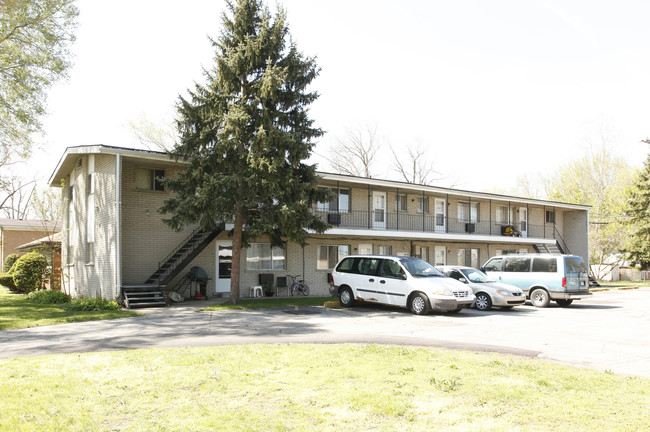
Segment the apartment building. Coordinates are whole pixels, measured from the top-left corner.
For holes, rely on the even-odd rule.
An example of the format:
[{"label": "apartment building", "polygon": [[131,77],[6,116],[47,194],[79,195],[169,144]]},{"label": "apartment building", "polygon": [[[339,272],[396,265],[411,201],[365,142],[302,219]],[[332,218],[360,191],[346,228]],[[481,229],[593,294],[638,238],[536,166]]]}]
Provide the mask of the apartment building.
[{"label": "apartment building", "polygon": [[[323,234],[311,234],[306,248],[289,242],[285,248],[274,248],[264,239],[258,239],[242,252],[241,296],[249,296],[249,287],[260,284],[261,278],[281,281],[288,275],[302,275],[314,295],[328,295],[328,276],[337,261],[347,254],[375,254],[419,256],[435,265],[456,264],[479,266],[493,255],[510,253],[553,252],[573,253],[588,259],[588,229],[589,207],[578,205],[326,173],[320,173],[322,180],[320,187],[332,189],[337,198],[330,202],[315,205],[312,211],[332,226]],[[192,226],[180,232],[170,230],[157,210],[171,194],[156,179],[173,176],[185,167],[183,163],[173,161],[164,153],[99,145],[67,148],[50,179],[50,186],[61,187],[65,205],[62,250],[64,285],[75,296],[114,298],[121,293],[122,287],[132,285],[162,284],[172,290],[183,290],[190,267],[201,266],[208,274],[207,295],[229,295],[232,244],[225,226],[206,232]]]}]

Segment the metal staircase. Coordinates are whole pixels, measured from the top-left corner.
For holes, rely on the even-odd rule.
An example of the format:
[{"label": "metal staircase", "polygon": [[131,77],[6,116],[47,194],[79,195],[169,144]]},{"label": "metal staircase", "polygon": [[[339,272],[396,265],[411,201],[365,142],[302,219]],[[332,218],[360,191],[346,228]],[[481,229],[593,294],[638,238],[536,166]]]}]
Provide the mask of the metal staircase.
[{"label": "metal staircase", "polygon": [[126,308],[167,306],[168,302],[163,292],[163,288],[184,269],[223,231],[223,225],[212,230],[196,229],[187,237],[166,257],[160,262],[157,270],[142,284],[128,284],[120,287]]},{"label": "metal staircase", "polygon": [[556,228],[555,228],[554,232],[555,244],[537,244],[533,245],[534,249],[539,253],[565,254],[569,254],[571,253],[566,243]]},{"label": "metal staircase", "polygon": [[196,229],[185,239],[166,257],[159,263],[159,267],[145,282],[145,284],[154,284],[165,285],[181,272],[200,253],[217,237],[219,233],[223,231],[223,227],[218,227],[212,230],[204,230],[200,228]]},{"label": "metal staircase", "polygon": [[533,247],[537,253],[543,253],[560,254],[562,253],[560,249],[557,244],[537,244],[533,245]]}]

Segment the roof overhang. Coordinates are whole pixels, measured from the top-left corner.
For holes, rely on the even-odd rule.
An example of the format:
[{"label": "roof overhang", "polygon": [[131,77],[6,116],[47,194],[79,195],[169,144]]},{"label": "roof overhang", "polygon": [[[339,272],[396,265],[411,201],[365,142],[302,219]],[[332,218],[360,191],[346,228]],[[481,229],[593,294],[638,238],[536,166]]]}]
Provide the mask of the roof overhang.
[{"label": "roof overhang", "polygon": [[340,182],[346,184],[361,185],[365,187],[372,186],[395,190],[399,189],[399,193],[406,193],[421,194],[425,192],[468,199],[469,198],[480,200],[491,199],[497,201],[553,207],[561,207],[564,209],[571,209],[585,211],[591,210],[591,206],[519,197],[490,193],[470,191],[409,183],[391,180],[385,180],[321,172],[317,173],[323,180]]},{"label": "roof overhang", "polygon": [[141,149],[126,148],[100,145],[89,145],[85,146],[68,147],[59,161],[48,182],[51,187],[61,187],[62,180],[66,178],[75,166],[78,160],[81,155],[96,154],[121,155],[125,157],[139,158],[167,162],[172,161],[167,153]]},{"label": "roof overhang", "polygon": [[[482,200],[491,200],[521,204],[526,204],[584,211],[590,211],[590,206],[527,198],[490,193],[470,191],[432,186],[408,183],[391,180],[385,180],[322,172],[316,173],[326,181],[338,182],[366,187],[378,187],[420,194],[424,192],[462,198]],[[164,162],[173,161],[166,152],[100,145],[87,145],[67,148],[49,180],[49,186],[54,187],[61,187],[61,181],[69,175],[81,155],[92,154],[108,154],[115,155],[119,154],[125,157],[139,158]],[[177,161],[182,164],[186,162]]]}]

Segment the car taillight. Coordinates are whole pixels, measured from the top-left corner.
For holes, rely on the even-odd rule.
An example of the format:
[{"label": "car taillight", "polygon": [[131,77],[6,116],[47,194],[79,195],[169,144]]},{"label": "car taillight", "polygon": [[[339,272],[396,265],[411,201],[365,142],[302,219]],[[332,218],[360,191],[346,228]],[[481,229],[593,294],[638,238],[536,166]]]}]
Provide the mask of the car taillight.
[{"label": "car taillight", "polygon": [[563,277],[562,280],[562,287],[565,288],[566,288],[567,284],[566,277]]}]

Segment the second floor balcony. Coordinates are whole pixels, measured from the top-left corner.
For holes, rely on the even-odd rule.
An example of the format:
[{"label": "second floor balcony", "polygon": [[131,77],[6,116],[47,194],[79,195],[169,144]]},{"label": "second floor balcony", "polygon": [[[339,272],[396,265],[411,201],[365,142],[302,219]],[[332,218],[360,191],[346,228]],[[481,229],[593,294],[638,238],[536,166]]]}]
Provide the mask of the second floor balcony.
[{"label": "second floor balcony", "polygon": [[426,213],[415,214],[403,212],[367,211],[334,212],[315,208],[311,211],[324,221],[336,228],[367,230],[380,230],[418,232],[442,234],[473,235],[516,237],[525,237],[545,239],[557,239],[559,235],[553,223],[532,224],[527,221],[507,222],[492,220],[484,220],[452,218],[445,215]]}]

